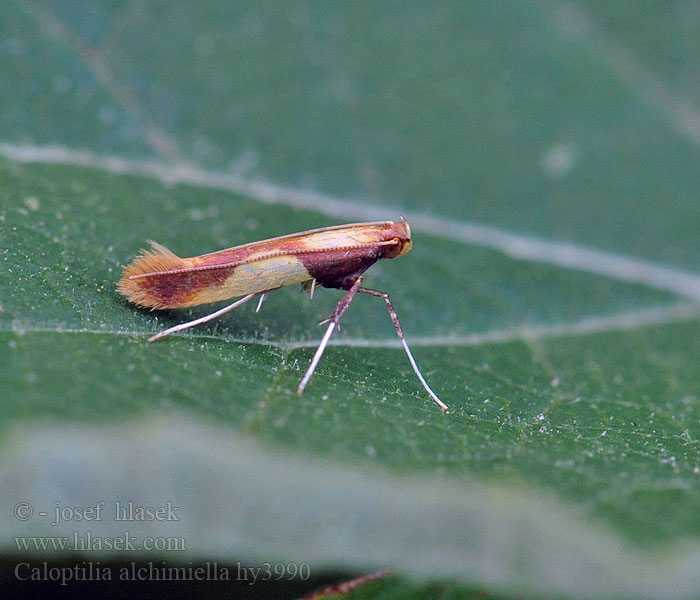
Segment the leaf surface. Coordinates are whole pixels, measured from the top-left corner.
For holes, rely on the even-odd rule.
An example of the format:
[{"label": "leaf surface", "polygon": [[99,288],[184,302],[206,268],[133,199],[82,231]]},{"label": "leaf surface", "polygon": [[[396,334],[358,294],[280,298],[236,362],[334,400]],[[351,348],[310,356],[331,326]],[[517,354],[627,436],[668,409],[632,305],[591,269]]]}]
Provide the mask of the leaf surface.
[{"label": "leaf surface", "polygon": [[[698,595],[700,444],[700,275],[697,137],[678,115],[696,115],[691,83],[665,78],[669,63],[686,64],[683,48],[655,54],[641,23],[601,4],[472,3],[429,10],[420,3],[360,6],[305,3],[281,7],[276,3],[199,4],[34,2],[8,1],[0,25],[0,88],[4,100],[0,145],[0,344],[1,450],[3,548],[14,554],[18,535],[68,535],[83,524],[11,517],[18,502],[30,502],[35,511],[129,501],[154,506],[171,502],[182,509],[181,521],[129,523],[135,535],[178,535],[188,540],[187,559],[306,560],[316,569],[371,570],[388,566],[423,581],[435,577],[503,592],[589,597]],[[152,238],[185,257],[305,229],[361,220],[396,219],[403,213],[412,225],[414,249],[407,256],[377,264],[367,274],[367,285],[390,293],[418,362],[431,385],[452,410],[445,415],[429,401],[412,372],[380,299],[356,298],[302,398],[294,393],[340,292],[319,289],[313,299],[293,288],[273,292],[256,314],[252,303],[186,333],[147,344],[148,335],[219,307],[149,313],[128,304],[114,288],[123,267]],[[124,528],[111,517],[95,524],[94,535],[115,536]],[[667,33],[680,26],[672,19],[657,30]]]}]

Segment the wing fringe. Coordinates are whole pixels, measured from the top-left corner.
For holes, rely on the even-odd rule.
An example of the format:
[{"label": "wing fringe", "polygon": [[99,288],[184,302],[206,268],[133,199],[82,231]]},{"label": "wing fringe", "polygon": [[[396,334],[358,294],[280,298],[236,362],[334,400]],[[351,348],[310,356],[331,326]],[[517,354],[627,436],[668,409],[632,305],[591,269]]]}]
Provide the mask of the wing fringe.
[{"label": "wing fringe", "polygon": [[[152,308],[162,308],[162,302],[153,292],[153,280],[144,276],[188,267],[186,260],[176,255],[166,247],[154,241],[149,240],[151,248],[148,250],[144,249],[124,270],[122,277],[118,284],[118,291],[129,299],[128,300],[141,306]],[[140,277],[132,279],[135,275]]]}]

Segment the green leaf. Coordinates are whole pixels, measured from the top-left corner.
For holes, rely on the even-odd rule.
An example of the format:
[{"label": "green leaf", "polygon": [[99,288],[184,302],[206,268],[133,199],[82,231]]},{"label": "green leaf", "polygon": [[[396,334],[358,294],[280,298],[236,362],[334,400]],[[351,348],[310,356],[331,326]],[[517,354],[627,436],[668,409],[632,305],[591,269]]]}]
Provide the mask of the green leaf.
[{"label": "green leaf", "polygon": [[[0,20],[0,235],[3,268],[0,272],[0,482],[0,543],[9,557],[24,555],[16,536],[121,536],[182,538],[187,549],[119,553],[94,546],[84,553],[112,569],[126,556],[169,563],[308,563],[314,575],[395,569],[396,577],[368,588],[367,597],[426,597],[436,590],[462,598],[483,587],[506,596],[675,597],[699,595],[697,550],[700,545],[700,366],[700,211],[696,96],[665,72],[686,62],[683,48],[656,51],[650,39],[685,27],[679,17],[661,25],[602,4],[467,3],[463,5],[279,3],[89,3],[9,0]],[[443,413],[431,402],[413,374],[380,298],[355,298],[302,398],[294,393],[323,330],[318,327],[343,293],[320,288],[312,299],[292,288],[272,293],[257,314],[252,303],[195,329],[147,345],[148,335],[219,307],[153,312],[131,306],[115,290],[122,268],[152,238],[185,257],[287,233],[344,222],[397,218],[403,213],[412,224],[414,249],[405,257],[376,264],[367,274],[367,285],[390,293],[419,366],[451,411]],[[116,504],[176,508],[177,520],[116,521]],[[76,520],[103,502],[104,518]],[[70,553],[43,550],[41,556],[70,561]]]}]

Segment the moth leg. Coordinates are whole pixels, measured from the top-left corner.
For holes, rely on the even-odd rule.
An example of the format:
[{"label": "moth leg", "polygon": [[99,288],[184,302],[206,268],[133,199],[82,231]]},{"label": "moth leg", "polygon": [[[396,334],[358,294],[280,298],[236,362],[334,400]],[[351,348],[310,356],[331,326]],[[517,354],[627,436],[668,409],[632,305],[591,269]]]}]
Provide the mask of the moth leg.
[{"label": "moth leg", "polygon": [[367,288],[360,287],[357,291],[385,299],[389,314],[394,325],[398,336],[405,350],[414,371],[424,388],[430,396],[433,401],[443,410],[448,410],[448,406],[442,402],[429,386],[418,368],[414,358],[404,337],[402,329],[395,309],[387,293]]},{"label": "moth leg", "polygon": [[[147,342],[151,342],[176,332],[213,320],[250,300],[259,293],[254,293],[243,297],[231,304],[210,314],[194,320],[177,325],[156,334],[149,338]],[[265,291],[261,294],[264,295]]]},{"label": "moth leg", "polygon": [[330,322],[309,366],[298,386],[297,393],[300,397],[304,390],[315,370],[321,358],[331,336],[333,332],[338,325],[340,319],[356,294],[361,288],[363,277],[359,276],[338,304],[330,318],[326,322]]},{"label": "moth leg", "polygon": [[259,301],[256,308],[255,312],[258,313],[266,296],[266,292],[262,292],[259,296]]}]

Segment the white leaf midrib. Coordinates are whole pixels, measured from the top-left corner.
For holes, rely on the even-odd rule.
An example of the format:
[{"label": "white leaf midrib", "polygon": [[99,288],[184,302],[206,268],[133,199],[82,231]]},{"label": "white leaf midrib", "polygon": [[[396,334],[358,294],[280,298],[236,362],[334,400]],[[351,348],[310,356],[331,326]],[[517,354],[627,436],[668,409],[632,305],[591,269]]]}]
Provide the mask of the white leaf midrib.
[{"label": "white leaf midrib", "polygon": [[60,146],[35,146],[0,143],[0,156],[20,162],[50,164],[95,168],[115,174],[145,176],[169,185],[184,184],[197,187],[218,189],[247,196],[265,204],[278,204],[316,211],[326,216],[350,221],[395,220],[402,213],[408,220],[413,230],[441,238],[497,250],[514,259],[550,264],[564,268],[602,275],[615,280],[644,285],[650,288],[669,292],[686,299],[700,300],[700,274],[634,257],[630,257],[563,241],[552,241],[506,231],[489,225],[461,222],[418,212],[407,212],[397,207],[379,206],[354,200],[281,185],[258,179],[250,179],[234,174],[203,170],[189,165],[169,165],[157,162],[131,160],[116,156],[104,156]]},{"label": "white leaf midrib", "polygon": [[[700,304],[685,302],[605,316],[588,316],[578,320],[565,323],[524,326],[493,330],[466,335],[428,336],[410,336],[410,345],[428,347],[475,346],[523,341],[583,336],[609,332],[633,331],[655,326],[666,325],[700,318]],[[28,324],[6,320],[4,324],[0,320],[0,332],[13,332],[21,335],[35,333],[50,333],[129,336],[149,336],[154,332],[127,331],[102,328],[97,329],[55,326],[48,324]],[[215,335],[190,331],[172,336],[194,339],[224,340],[230,343],[265,345],[287,351],[302,348],[316,347],[320,342],[316,338],[297,342],[293,341],[246,338],[238,338],[227,335]],[[401,348],[400,340],[394,338],[384,339],[350,338],[341,337],[328,342],[332,346],[370,348]]]}]

